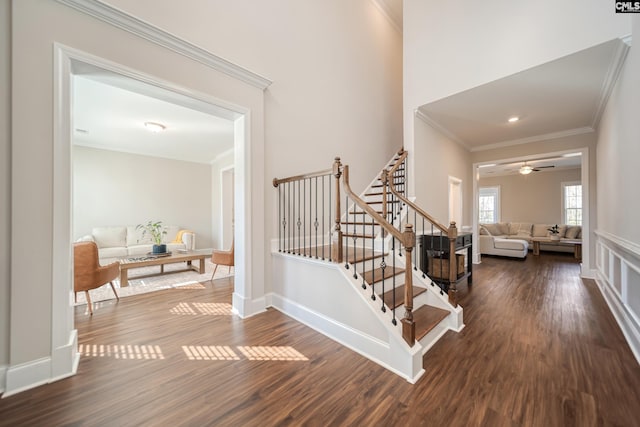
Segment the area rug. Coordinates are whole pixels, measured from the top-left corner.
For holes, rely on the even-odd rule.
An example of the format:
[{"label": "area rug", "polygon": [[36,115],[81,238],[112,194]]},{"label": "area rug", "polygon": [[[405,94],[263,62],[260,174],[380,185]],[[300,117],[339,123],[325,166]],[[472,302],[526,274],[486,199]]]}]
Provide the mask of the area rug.
[{"label": "area rug", "polygon": [[[160,272],[160,266],[154,266],[138,268],[129,270],[128,287],[121,287],[119,279],[114,280],[114,285],[120,298],[135,295],[166,289],[177,288],[187,286],[196,286],[201,287],[200,282],[209,282],[215,265],[208,260],[205,260],[205,273],[201,274],[192,270],[167,274],[167,272],[185,270],[185,263],[168,264],[164,266],[165,274],[161,275],[141,278],[137,279],[136,276],[141,276],[158,273]],[[101,287],[90,291],[91,300],[95,302],[115,299],[115,295],[108,283]],[[234,269],[232,266],[230,272],[228,266],[219,266],[212,281],[234,275]],[[74,305],[79,305],[86,304],[85,293],[80,291],[77,295],[77,301]],[[194,265],[198,265],[197,261]]]}]

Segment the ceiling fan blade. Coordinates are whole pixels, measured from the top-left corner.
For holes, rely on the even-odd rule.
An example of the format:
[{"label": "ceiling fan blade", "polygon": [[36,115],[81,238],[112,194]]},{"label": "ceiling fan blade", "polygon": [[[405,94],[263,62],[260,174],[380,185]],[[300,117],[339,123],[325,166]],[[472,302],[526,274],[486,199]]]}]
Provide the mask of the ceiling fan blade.
[{"label": "ceiling fan blade", "polygon": [[551,166],[541,166],[535,167],[538,169],[550,168],[554,168],[555,166],[553,165],[549,165]]}]

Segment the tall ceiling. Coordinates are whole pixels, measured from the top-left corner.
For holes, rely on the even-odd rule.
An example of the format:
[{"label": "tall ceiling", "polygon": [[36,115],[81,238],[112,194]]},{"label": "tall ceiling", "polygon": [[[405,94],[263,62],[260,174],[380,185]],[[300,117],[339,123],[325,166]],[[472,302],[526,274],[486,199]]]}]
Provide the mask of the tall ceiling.
[{"label": "tall ceiling", "polygon": [[[175,102],[176,95],[162,89],[129,79],[123,83],[123,78],[113,79],[99,78],[94,75],[75,75],[73,83],[73,140],[76,145],[108,150],[200,163],[210,163],[222,154],[233,149],[234,139],[234,129],[232,120],[213,114],[189,107],[186,102]],[[145,128],[144,122],[157,122],[167,127],[165,131],[154,133]]]},{"label": "tall ceiling", "polygon": [[[470,150],[475,151],[583,133],[593,132],[597,125],[628,47],[621,40],[616,39],[521,72],[422,106],[418,110],[418,115],[452,139]],[[510,117],[519,117],[519,121],[508,123]]]}]

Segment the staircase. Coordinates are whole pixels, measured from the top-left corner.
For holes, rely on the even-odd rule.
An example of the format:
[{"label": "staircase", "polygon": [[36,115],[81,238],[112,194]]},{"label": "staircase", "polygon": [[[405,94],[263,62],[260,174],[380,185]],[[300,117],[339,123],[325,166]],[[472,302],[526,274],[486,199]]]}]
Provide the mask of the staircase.
[{"label": "staircase", "polygon": [[[437,231],[447,243],[456,236],[455,224],[448,228],[441,225],[406,198],[406,152],[401,150],[361,195],[354,194],[349,185],[349,166],[341,164],[337,157],[332,169],[285,179],[274,179],[274,186],[278,189],[279,223],[278,254],[288,256],[286,261],[279,258],[274,266],[277,273],[274,282],[284,282],[281,301],[278,291],[275,306],[414,382],[423,373],[422,356],[447,330],[462,330],[462,311],[455,300],[455,285],[446,296],[418,267],[414,223],[422,222],[420,233]],[[337,292],[348,294],[348,309],[356,310],[360,315],[341,312],[317,299],[305,301],[306,296],[299,288],[302,282],[314,281],[322,272],[318,265],[293,268],[284,264],[297,262],[289,255],[320,262],[328,268],[335,269],[349,282],[348,287],[334,284],[335,276],[331,276],[331,287]],[[295,292],[288,287],[289,275],[297,288]],[[310,288],[306,294],[317,293],[317,287]],[[327,287],[326,281],[320,281],[319,287]],[[336,329],[336,324],[343,324],[345,329]],[[380,340],[387,340],[389,345],[381,345]],[[373,331],[370,324],[380,323]],[[364,326],[362,320],[370,317]],[[299,276],[290,274],[295,270]],[[345,195],[344,202],[339,194]]]}]

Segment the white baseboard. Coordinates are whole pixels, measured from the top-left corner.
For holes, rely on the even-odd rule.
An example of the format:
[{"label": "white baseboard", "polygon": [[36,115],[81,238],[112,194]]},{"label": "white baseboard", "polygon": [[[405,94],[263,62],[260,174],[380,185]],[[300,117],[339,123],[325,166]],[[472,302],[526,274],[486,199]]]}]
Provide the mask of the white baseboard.
[{"label": "white baseboard", "polygon": [[51,358],[47,357],[22,364],[10,366],[6,372],[6,382],[5,391],[2,397],[4,398],[41,385],[46,384],[50,381],[51,365]]},{"label": "white baseboard", "polygon": [[0,365],[0,395],[5,392],[6,374],[6,373],[8,369],[8,365]]},{"label": "white baseboard", "polygon": [[267,306],[266,302],[266,298],[264,296],[257,299],[251,300],[240,295],[234,292],[232,298],[233,312],[238,315],[242,318],[247,318],[256,315],[265,311]]}]

